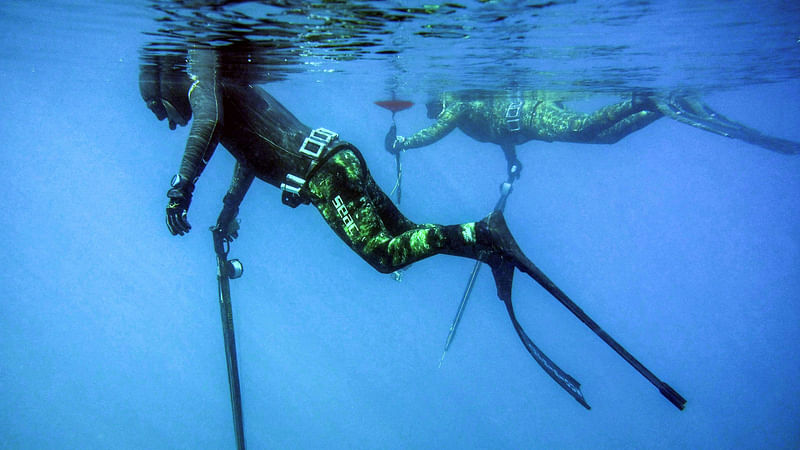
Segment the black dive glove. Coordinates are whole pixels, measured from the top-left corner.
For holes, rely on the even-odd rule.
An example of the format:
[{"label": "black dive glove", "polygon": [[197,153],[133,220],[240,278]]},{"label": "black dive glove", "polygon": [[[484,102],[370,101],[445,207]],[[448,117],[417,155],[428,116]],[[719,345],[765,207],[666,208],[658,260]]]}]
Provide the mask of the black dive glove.
[{"label": "black dive glove", "polygon": [[166,211],[166,220],[167,226],[172,235],[183,235],[189,232],[191,227],[187,220],[187,214],[191,201],[194,184],[179,175],[175,175],[171,182],[172,187],[167,194],[169,201]]},{"label": "black dive glove", "polygon": [[396,125],[393,123],[390,128],[385,137],[384,144],[386,151],[394,155],[397,155],[401,152],[405,150],[404,143],[406,138],[402,136],[398,136],[396,132]]},{"label": "black dive glove", "polygon": [[388,151],[395,155],[405,151],[405,145],[406,137],[397,135],[393,142],[391,150]]},{"label": "black dive glove", "polygon": [[221,232],[224,237],[229,241],[233,241],[238,235],[239,223],[237,219],[238,211],[238,202],[235,202],[230,194],[226,194],[223,200],[223,208],[218,217],[216,225],[213,230]]}]

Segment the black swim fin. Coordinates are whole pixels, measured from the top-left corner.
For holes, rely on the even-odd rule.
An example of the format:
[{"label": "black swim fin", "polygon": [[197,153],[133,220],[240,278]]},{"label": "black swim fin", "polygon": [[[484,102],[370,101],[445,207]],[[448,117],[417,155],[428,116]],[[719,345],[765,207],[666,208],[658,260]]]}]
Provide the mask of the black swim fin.
[{"label": "black swim fin", "polygon": [[533,342],[525,332],[516,318],[511,297],[514,270],[515,266],[501,257],[489,262],[495,280],[498,297],[504,302],[510,319],[522,343],[534,359],[546,373],[583,406],[587,409],[591,409],[580,390],[580,384],[575,379],[565,372],[541,351]]},{"label": "black swim fin", "polygon": [[663,114],[675,120],[712,133],[746,142],[773,151],[785,154],[800,154],[800,143],[784,139],[766,135],[754,129],[734,121],[715,111],[695,97],[673,96],[668,99],[655,99],[656,109]]},{"label": "black swim fin", "polygon": [[513,252],[521,255],[521,251],[508,230],[501,212],[494,212],[484,220],[487,225],[493,238],[497,240],[496,245],[500,245],[505,251],[506,255],[501,256],[497,254],[491,255],[486,262],[490,265],[495,282],[498,297],[504,302],[511,321],[520,339],[527,350],[545,372],[583,406],[587,409],[591,409],[580,390],[580,384],[575,379],[565,372],[544,354],[533,342],[525,332],[517,320],[513,307],[512,298],[513,277],[516,264],[512,261],[520,256],[513,257]]},{"label": "black swim fin", "polygon": [[514,265],[510,262],[501,260],[497,263],[490,265],[496,286],[498,298],[504,301],[511,301],[511,297],[513,281]]},{"label": "black swim fin", "polygon": [[587,409],[592,409],[586,401],[580,389],[580,383],[560,368],[541,351],[526,334],[518,322],[516,318],[511,300],[504,301],[508,313],[514,327],[523,344],[542,369],[577,401]]},{"label": "black swim fin", "polygon": [[785,154],[800,154],[800,143],[784,139],[766,135],[756,132],[757,133],[739,138],[744,141],[761,147],[773,151]]},{"label": "black swim fin", "polygon": [[513,266],[531,277],[588,327],[658,389],[660,393],[679,409],[684,409],[686,401],[678,392],[658,378],[597,324],[535,265],[521,251],[507,228],[504,218],[500,212],[494,212],[480,223],[489,226],[491,240],[501,249],[485,261],[492,267],[499,297],[505,302],[509,315],[520,338],[528,350],[546,372],[578,401],[588,408],[580,391],[580,385],[555,365],[537,348],[520,327],[515,317],[511,300],[511,294]]}]

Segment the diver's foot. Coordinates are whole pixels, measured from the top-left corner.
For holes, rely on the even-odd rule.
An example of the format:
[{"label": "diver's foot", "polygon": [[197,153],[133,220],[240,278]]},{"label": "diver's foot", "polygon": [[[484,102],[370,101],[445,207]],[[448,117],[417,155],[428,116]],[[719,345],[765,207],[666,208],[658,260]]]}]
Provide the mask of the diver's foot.
[{"label": "diver's foot", "polygon": [[491,246],[493,251],[498,251],[504,257],[509,257],[513,258],[522,254],[521,250],[515,240],[508,227],[504,217],[502,211],[494,211],[479,222],[479,227],[482,229],[478,232],[483,235],[483,239],[485,243]]},{"label": "diver's foot", "polygon": [[746,127],[730,120],[706,106],[698,97],[676,94],[662,97],[656,97],[655,103],[657,111],[674,120],[723,136],[733,138],[741,138],[739,136]]},{"label": "diver's foot", "polygon": [[491,253],[485,261],[491,266],[497,282],[497,273],[513,272],[514,267],[524,272],[531,275],[535,266],[525,255],[515,240],[508,227],[501,211],[495,211],[479,222],[479,241],[486,246]]},{"label": "diver's foot", "polygon": [[649,111],[654,112],[659,112],[659,98],[653,94],[642,92],[635,92],[631,98],[631,103],[633,112]]},{"label": "diver's foot", "polygon": [[487,261],[491,268],[493,276],[495,281],[498,298],[505,302],[510,302],[511,300],[514,270],[515,268],[512,262],[501,257],[490,257]]},{"label": "diver's foot", "polygon": [[690,118],[712,122],[727,126],[738,125],[731,122],[711,109],[696,96],[683,95],[674,93],[656,102],[661,111],[668,115],[684,116]]}]

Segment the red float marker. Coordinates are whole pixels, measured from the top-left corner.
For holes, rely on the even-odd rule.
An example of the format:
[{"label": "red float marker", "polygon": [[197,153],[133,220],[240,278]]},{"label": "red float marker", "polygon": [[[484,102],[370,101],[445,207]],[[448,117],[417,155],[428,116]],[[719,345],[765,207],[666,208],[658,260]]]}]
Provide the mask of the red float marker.
[{"label": "red float marker", "polygon": [[[373,103],[392,112],[392,124],[386,135],[384,143],[387,151],[395,155],[397,176],[395,185],[389,195],[391,197],[397,191],[397,203],[399,206],[402,196],[401,184],[402,176],[402,166],[400,156],[400,152],[394,150],[394,143],[397,135],[396,130],[395,113],[410,108],[414,103],[410,101],[395,99],[395,93],[392,91],[392,100],[386,100],[376,101]],[[395,271],[396,277],[399,281],[399,274]]]},{"label": "red float marker", "polygon": [[402,100],[395,100],[391,100],[375,101],[374,103],[379,106],[388,110],[394,113],[407,109],[413,106],[413,102]]}]

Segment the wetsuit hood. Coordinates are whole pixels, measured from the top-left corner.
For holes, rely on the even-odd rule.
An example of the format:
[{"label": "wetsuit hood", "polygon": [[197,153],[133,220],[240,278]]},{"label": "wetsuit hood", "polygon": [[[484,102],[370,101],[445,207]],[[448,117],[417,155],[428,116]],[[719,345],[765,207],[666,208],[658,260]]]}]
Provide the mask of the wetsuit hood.
[{"label": "wetsuit hood", "polygon": [[152,65],[144,65],[140,68],[139,79],[139,84],[140,94],[146,105],[154,114],[158,120],[162,120],[167,117],[167,113],[161,102],[160,83],[160,76],[157,67]]},{"label": "wetsuit hood", "polygon": [[191,118],[192,112],[188,97],[188,92],[192,81],[184,71],[175,69],[162,70],[158,65],[143,65],[140,69],[139,83],[140,93],[147,106],[159,120],[168,119],[170,129],[175,129],[177,125],[185,126]]},{"label": "wetsuit hood", "polygon": [[444,108],[444,103],[442,98],[438,98],[440,99],[433,100],[426,103],[427,115],[428,119],[436,119],[443,110]]},{"label": "wetsuit hood", "polygon": [[453,92],[444,92],[437,97],[437,98],[426,103],[427,113],[427,117],[431,119],[435,119],[448,107],[461,101],[461,98],[457,96],[457,94]]},{"label": "wetsuit hood", "polygon": [[168,78],[162,78],[161,83],[161,102],[167,114],[171,129],[175,129],[175,125],[185,126],[192,117],[192,111],[188,95],[189,90],[191,85],[188,77],[185,73],[177,76],[171,74]]}]

